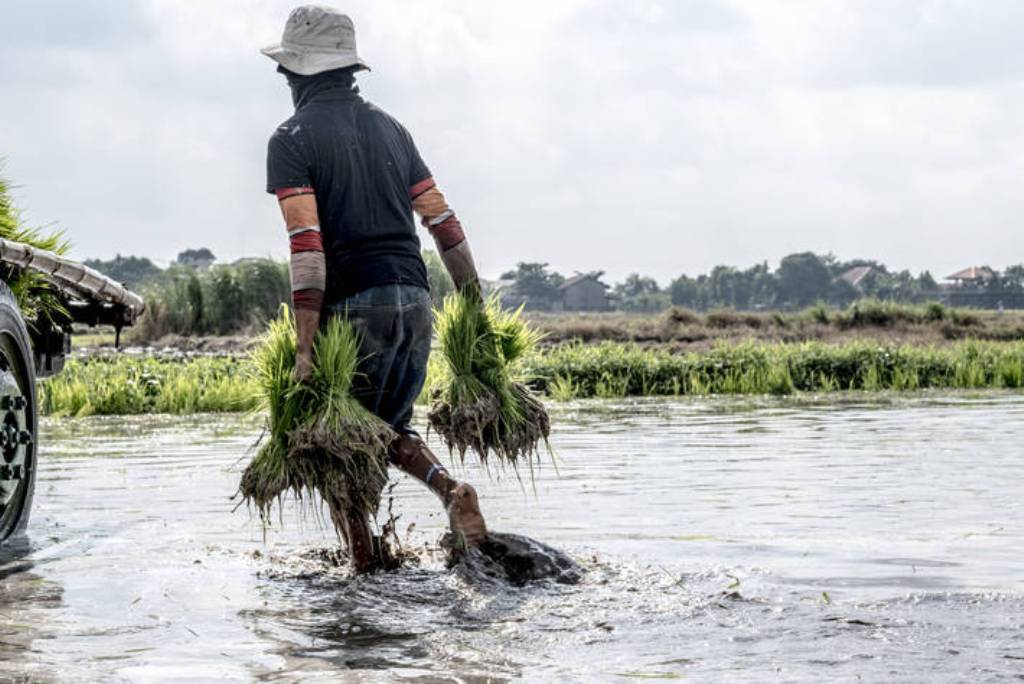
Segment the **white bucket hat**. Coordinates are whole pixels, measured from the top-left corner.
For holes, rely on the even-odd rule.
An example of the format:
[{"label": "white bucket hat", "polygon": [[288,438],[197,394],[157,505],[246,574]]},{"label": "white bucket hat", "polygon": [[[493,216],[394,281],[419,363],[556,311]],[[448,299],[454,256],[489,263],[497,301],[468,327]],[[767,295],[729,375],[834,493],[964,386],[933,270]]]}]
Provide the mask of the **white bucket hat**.
[{"label": "white bucket hat", "polygon": [[280,42],[262,49],[261,53],[274,60],[288,70],[299,75],[308,76],[335,69],[354,66],[369,70],[369,66],[357,55],[354,26],[350,18],[334,8],[318,5],[304,5],[296,8],[290,13]]}]

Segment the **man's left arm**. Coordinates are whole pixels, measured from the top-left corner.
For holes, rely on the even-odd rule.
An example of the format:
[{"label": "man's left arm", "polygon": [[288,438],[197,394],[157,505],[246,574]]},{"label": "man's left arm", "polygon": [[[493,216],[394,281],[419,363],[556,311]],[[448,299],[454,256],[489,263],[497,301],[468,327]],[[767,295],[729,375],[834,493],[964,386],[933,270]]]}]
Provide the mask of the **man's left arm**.
[{"label": "man's left arm", "polygon": [[443,262],[458,289],[472,296],[480,297],[480,284],[474,260],[461,224],[433,179],[429,177],[413,186],[410,191],[414,211],[422,217],[422,221],[433,237]]}]

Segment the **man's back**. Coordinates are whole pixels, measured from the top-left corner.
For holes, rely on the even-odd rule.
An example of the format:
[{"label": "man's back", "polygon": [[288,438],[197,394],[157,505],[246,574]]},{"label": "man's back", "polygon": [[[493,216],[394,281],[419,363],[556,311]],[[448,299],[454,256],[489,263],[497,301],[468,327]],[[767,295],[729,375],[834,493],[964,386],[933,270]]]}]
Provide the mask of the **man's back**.
[{"label": "man's back", "polygon": [[332,302],[341,297],[373,286],[396,283],[428,286],[412,212],[410,189],[431,176],[407,131],[386,112],[364,101],[353,86],[350,74],[325,74],[323,78],[312,78],[295,96],[296,114],[278,128],[271,138],[268,151],[268,192],[287,188],[310,187],[315,192],[327,265],[326,302]]}]

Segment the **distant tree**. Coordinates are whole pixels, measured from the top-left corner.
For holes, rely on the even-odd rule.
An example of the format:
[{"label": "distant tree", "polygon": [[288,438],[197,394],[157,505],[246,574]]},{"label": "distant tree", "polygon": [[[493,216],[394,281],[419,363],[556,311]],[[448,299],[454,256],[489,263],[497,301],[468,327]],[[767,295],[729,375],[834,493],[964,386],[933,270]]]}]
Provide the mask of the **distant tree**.
[{"label": "distant tree", "polygon": [[84,264],[131,288],[139,288],[155,281],[162,275],[162,270],[147,258],[143,257],[130,256],[124,257],[119,254],[113,259],[107,260],[93,259],[85,260]]},{"label": "distant tree", "polygon": [[708,296],[713,306],[728,307],[734,307],[738,308],[737,299],[749,299],[749,295],[741,282],[742,278],[739,271],[732,267],[719,265],[713,268],[708,278],[707,285],[709,290]]},{"label": "distant tree", "polygon": [[1024,291],[1024,264],[1015,265],[1007,267],[1002,273],[1001,278],[1007,288],[1012,291],[1019,292]]},{"label": "distant tree", "polygon": [[810,252],[787,255],[782,259],[778,272],[778,300],[780,304],[798,307],[805,307],[819,300],[827,299],[832,279],[830,269],[820,257]]},{"label": "distant tree", "polygon": [[996,273],[995,277],[987,281],[984,285],[985,290],[989,293],[998,295],[1007,294],[1018,294],[1024,291],[1024,265],[1009,266],[1001,273]]},{"label": "distant tree", "polygon": [[922,290],[919,280],[906,270],[895,273],[877,272],[865,279],[863,290],[867,296],[889,301],[914,302],[922,299]]},{"label": "distant tree", "polygon": [[700,289],[696,280],[689,277],[683,274],[671,282],[669,288],[670,300],[673,305],[691,308],[699,308],[699,293]]},{"label": "distant tree", "polygon": [[197,249],[188,249],[183,251],[178,254],[175,262],[178,265],[191,268],[206,268],[212,265],[216,260],[215,256],[208,248],[201,248]]},{"label": "distant tree", "polygon": [[541,263],[519,262],[515,270],[507,272],[502,275],[502,279],[510,279],[514,281],[511,294],[511,298],[525,305],[529,308],[547,310],[554,308],[560,299],[559,287],[564,281],[564,277],[558,273],[549,271],[547,263]]},{"label": "distant tree", "polygon": [[663,310],[671,304],[670,293],[662,291],[656,280],[633,272],[624,281],[615,285],[612,294],[612,299],[616,306],[624,311],[654,312]]}]

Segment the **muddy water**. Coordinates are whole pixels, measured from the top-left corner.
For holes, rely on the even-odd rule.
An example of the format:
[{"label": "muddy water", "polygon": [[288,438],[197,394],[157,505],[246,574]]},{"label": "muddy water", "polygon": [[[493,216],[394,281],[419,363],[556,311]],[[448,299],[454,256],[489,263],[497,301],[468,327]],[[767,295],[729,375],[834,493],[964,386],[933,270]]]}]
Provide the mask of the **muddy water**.
[{"label": "muddy water", "polygon": [[399,527],[422,561],[393,574],[355,578],[322,559],[333,540],[311,511],[288,507],[282,524],[266,532],[231,500],[246,449],[259,432],[253,419],[224,417],[63,420],[47,422],[36,509],[25,541],[4,550],[0,568],[0,677],[72,680],[201,680],[465,681],[675,678],[749,680],[996,680],[1024,676],[1024,396],[1007,394],[850,397],[837,401],[704,400],[574,404],[555,412],[561,474],[545,469],[535,496],[508,475],[492,481],[475,469],[465,474],[478,483],[492,528],[525,533],[571,552],[589,571],[580,586],[538,584],[519,589],[466,572],[450,572],[429,548],[444,530],[435,501],[411,482],[400,480],[394,492]]}]

